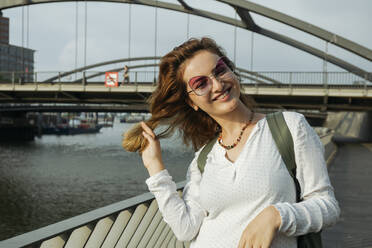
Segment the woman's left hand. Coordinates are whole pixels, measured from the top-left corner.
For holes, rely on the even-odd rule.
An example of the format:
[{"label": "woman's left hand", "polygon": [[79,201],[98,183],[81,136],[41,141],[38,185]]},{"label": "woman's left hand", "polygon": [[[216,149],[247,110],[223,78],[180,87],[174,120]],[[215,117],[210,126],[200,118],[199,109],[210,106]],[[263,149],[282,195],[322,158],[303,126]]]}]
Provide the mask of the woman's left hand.
[{"label": "woman's left hand", "polygon": [[275,207],[271,205],[267,207],[258,214],[248,225],[243,232],[239,243],[238,248],[269,248],[274,238],[276,233],[280,226],[281,222],[281,218],[279,213]]}]

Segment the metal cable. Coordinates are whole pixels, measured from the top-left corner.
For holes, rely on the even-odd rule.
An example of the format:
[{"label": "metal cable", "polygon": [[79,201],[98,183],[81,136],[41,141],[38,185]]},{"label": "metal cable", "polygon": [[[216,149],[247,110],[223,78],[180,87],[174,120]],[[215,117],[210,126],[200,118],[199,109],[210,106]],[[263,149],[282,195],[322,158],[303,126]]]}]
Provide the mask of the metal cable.
[{"label": "metal cable", "polygon": [[237,35],[237,24],[236,26],[237,20],[237,13],[235,10],[235,15],[234,20],[235,18],[234,33],[234,63],[236,66],[236,51]]},{"label": "metal cable", "polygon": [[[253,72],[253,53],[254,49],[253,51],[254,41],[254,33],[252,30],[251,35],[251,60],[250,67],[250,71]],[[253,83],[253,80],[251,80],[251,83]]]},{"label": "metal cable", "polygon": [[87,1],[85,0],[85,15],[84,32],[84,67],[86,67],[87,51]]},{"label": "metal cable", "polygon": [[190,25],[190,15],[188,12],[187,17],[187,41],[189,39],[189,35]]},{"label": "metal cable", "polygon": [[326,72],[327,70],[327,63],[328,47],[328,41],[326,41],[325,44],[325,50],[323,62],[323,71]]},{"label": "metal cable", "polygon": [[22,7],[22,34],[21,38],[22,36],[21,46],[22,50],[21,55],[21,61],[22,67],[20,71],[24,72],[22,71],[24,71],[24,7]]},{"label": "metal cable", "polygon": [[[154,42],[155,40],[154,49],[155,55],[154,55],[156,58],[157,54],[157,28],[158,22],[157,24],[158,18],[157,19],[158,13],[158,9],[157,4],[158,6],[158,0],[156,0],[155,15],[155,23]],[[156,80],[156,75],[157,71],[156,68],[157,68],[155,65],[154,70],[154,84]],[[156,64],[156,59],[154,59],[154,64]]]},{"label": "metal cable", "polygon": [[26,45],[28,49],[29,47],[29,6],[27,6],[27,36]]},{"label": "metal cable", "polygon": [[[130,59],[131,55],[130,51],[131,49],[131,6],[133,5],[129,4],[128,13],[129,11],[128,16],[128,59]],[[128,65],[130,65],[130,61],[128,61]]]},{"label": "metal cable", "polygon": [[[76,2],[76,6],[75,13],[76,11],[75,20],[75,70],[77,69],[78,63],[77,59],[78,53],[78,2]],[[75,72],[75,81],[77,76]]]},{"label": "metal cable", "polygon": [[326,41],[325,44],[325,50],[323,62],[323,83],[325,86],[328,82],[327,67],[327,63],[328,47],[328,41]]},{"label": "metal cable", "polygon": [[251,32],[251,63],[250,70],[253,71],[253,53],[254,49],[253,51],[254,43],[254,32]]}]

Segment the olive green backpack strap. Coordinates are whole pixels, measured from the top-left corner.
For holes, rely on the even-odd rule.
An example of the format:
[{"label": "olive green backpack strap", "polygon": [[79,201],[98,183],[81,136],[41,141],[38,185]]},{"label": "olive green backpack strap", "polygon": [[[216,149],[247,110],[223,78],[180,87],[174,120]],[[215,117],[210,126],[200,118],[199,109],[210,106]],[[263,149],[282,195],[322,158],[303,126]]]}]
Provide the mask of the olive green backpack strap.
[{"label": "olive green backpack strap", "polygon": [[267,121],[272,135],[281,156],[286,166],[289,173],[293,179],[295,183],[296,189],[296,198],[297,202],[301,202],[301,192],[300,185],[296,177],[296,167],[294,147],[293,139],[289,129],[283,116],[282,112],[274,112],[276,113],[271,113],[266,116]]},{"label": "olive green backpack strap", "polygon": [[271,113],[266,116],[267,121],[272,135],[274,140],[283,160],[285,163],[289,173],[294,180],[296,177],[296,166],[294,150],[294,146],[292,136],[283,116],[282,112],[274,112],[276,113]]},{"label": "olive green backpack strap", "polygon": [[[288,171],[294,181],[296,189],[296,198],[297,202],[303,201],[302,200],[300,195],[301,193],[300,185],[296,177],[296,167],[294,147],[293,139],[288,127],[283,116],[282,112],[277,112],[273,113],[269,113],[266,117],[271,133],[279,151],[283,160],[285,163]],[[321,237],[320,232],[316,233],[309,233],[298,237],[298,248],[322,248],[322,244]]]},{"label": "olive green backpack strap", "polygon": [[208,153],[210,152],[213,147],[214,144],[216,143],[217,137],[215,137],[208,143],[204,146],[202,150],[199,154],[197,161],[198,167],[201,173],[201,175],[204,171],[204,166],[205,168]]}]

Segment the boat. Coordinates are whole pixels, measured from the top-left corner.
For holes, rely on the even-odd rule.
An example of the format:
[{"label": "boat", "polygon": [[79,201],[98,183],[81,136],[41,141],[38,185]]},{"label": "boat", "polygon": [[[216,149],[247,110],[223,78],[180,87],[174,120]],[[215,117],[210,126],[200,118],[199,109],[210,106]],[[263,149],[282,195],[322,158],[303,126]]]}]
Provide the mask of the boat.
[{"label": "boat", "polygon": [[96,125],[95,120],[85,119],[79,119],[75,118],[77,119],[71,119],[68,123],[67,121],[63,121],[55,126],[51,126],[45,127],[42,128],[42,134],[64,135],[89,134],[87,133],[98,133],[103,126],[102,124],[97,124]]}]

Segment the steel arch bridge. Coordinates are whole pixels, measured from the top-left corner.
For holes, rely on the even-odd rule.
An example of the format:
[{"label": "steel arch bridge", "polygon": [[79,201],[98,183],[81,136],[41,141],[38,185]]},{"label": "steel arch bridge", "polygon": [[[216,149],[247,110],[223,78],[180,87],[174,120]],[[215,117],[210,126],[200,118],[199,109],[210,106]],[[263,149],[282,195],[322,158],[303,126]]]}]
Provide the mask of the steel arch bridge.
[{"label": "steel arch bridge", "polygon": [[[316,48],[289,37],[261,27],[255,23],[250,13],[254,13],[282,23],[307,33],[348,51],[360,57],[372,62],[372,50],[345,38],[337,35],[326,30],[280,12],[248,1],[240,0],[215,0],[218,2],[223,3],[233,8],[242,20],[237,20],[232,18],[211,12],[195,8],[187,4],[185,0],[177,0],[179,4],[170,3],[154,0],[93,0],[91,1],[120,3],[144,5],[156,8],[161,8],[180,12],[207,18],[254,32],[294,47],[342,68],[367,80],[372,82],[372,74],[364,70],[337,57],[324,52]],[[71,0],[3,0],[0,4],[0,10],[30,5],[46,3],[71,2]],[[78,1],[85,1],[83,0],[75,0]]]}]

